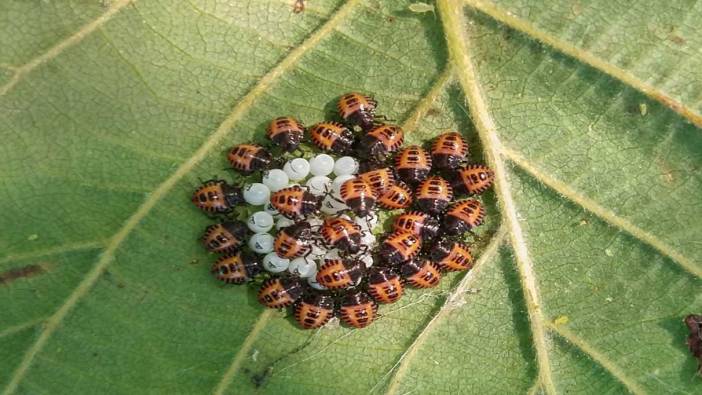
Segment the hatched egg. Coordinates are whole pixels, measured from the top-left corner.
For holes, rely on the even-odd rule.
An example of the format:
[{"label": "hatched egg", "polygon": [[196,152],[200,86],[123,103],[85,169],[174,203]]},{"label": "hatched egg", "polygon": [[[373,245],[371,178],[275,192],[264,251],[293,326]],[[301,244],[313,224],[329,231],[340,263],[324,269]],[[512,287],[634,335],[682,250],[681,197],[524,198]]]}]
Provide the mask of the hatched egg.
[{"label": "hatched egg", "polygon": [[310,217],[305,220],[310,224],[311,227],[320,226],[324,223],[324,220],[322,218],[318,217]]},{"label": "hatched egg", "polygon": [[302,158],[297,158],[290,161],[286,162],[283,168],[284,172],[288,175],[289,179],[293,181],[297,181],[302,180],[307,177],[310,171],[310,165],[308,161]]},{"label": "hatched egg", "polygon": [[317,267],[315,262],[304,257],[300,257],[292,260],[288,268],[289,272],[304,278],[310,277],[312,275],[316,275],[317,271]]},{"label": "hatched egg", "polygon": [[284,171],[280,169],[272,169],[264,172],[262,179],[262,183],[268,187],[272,192],[276,192],[286,187],[289,182],[289,178],[288,174]]},{"label": "hatched egg", "polygon": [[261,183],[253,183],[249,184],[245,187],[243,192],[244,200],[248,203],[255,206],[262,205],[268,202],[270,198],[270,189],[265,185]]},{"label": "hatched egg", "polygon": [[266,254],[272,252],[274,248],[274,237],[267,233],[260,233],[252,235],[248,242],[248,246],[257,253],[262,254]]},{"label": "hatched egg", "polygon": [[279,229],[293,225],[295,222],[291,219],[289,219],[285,217],[282,217],[278,219],[276,223],[276,229]]},{"label": "hatched egg", "polygon": [[325,260],[330,259],[340,259],[340,253],[339,249],[330,249],[329,251],[328,249],[324,257]]},{"label": "hatched egg", "polygon": [[358,258],[358,260],[364,263],[366,268],[370,268],[374,263],[373,257],[371,254],[367,254]]},{"label": "hatched egg", "polygon": [[361,229],[365,231],[374,229],[377,225],[379,220],[377,213],[371,211],[371,214],[364,217],[357,217],[353,220],[361,227]]},{"label": "hatched egg", "polygon": [[327,287],[324,286],[317,282],[316,277],[316,271],[313,276],[308,277],[307,280],[308,284],[313,288],[317,290],[327,290]]},{"label": "hatched egg", "polygon": [[356,174],[359,169],[359,162],[354,158],[349,156],[345,156],[336,160],[334,164],[334,173],[338,176]]},{"label": "hatched egg", "polygon": [[362,245],[370,247],[374,246],[376,243],[376,237],[371,232],[367,231],[363,231],[362,233],[361,242]]},{"label": "hatched egg", "polygon": [[277,273],[282,272],[288,269],[291,263],[289,259],[282,258],[278,256],[275,252],[271,252],[263,257],[262,262],[264,269],[268,271],[273,273]]},{"label": "hatched egg", "polygon": [[320,258],[324,256],[327,252],[327,250],[315,244],[312,244],[311,249],[311,251],[309,255],[310,258]]},{"label": "hatched egg", "polygon": [[280,213],[279,212],[269,201],[264,207],[264,211],[269,214],[274,218],[276,218],[280,217]]},{"label": "hatched egg", "polygon": [[274,220],[271,214],[264,211],[259,211],[252,214],[248,219],[247,224],[250,230],[255,233],[265,233],[269,231],[274,225]]},{"label": "hatched egg", "polygon": [[316,176],[312,177],[307,181],[305,185],[307,186],[309,192],[316,196],[321,196],[325,194],[329,190],[331,190],[332,180],[326,176],[322,175],[320,176]]},{"label": "hatched egg", "polygon": [[327,176],[333,172],[335,163],[334,158],[327,154],[319,154],[314,157],[309,161],[310,167],[310,172],[315,176]]},{"label": "hatched egg", "polygon": [[332,215],[348,209],[350,208],[346,204],[337,200],[331,196],[326,196],[323,200],[320,209],[323,213]]}]

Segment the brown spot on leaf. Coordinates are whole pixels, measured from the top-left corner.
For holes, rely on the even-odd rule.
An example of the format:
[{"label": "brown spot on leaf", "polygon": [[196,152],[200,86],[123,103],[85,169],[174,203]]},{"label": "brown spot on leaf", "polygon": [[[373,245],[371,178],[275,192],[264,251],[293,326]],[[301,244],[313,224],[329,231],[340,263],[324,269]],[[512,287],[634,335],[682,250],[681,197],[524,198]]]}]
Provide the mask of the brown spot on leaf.
[{"label": "brown spot on leaf", "polygon": [[687,339],[687,344],[691,354],[698,360],[698,373],[702,375],[702,315],[689,314],[684,320],[685,323],[690,333]]},{"label": "brown spot on leaf", "polygon": [[27,278],[39,275],[45,273],[47,270],[48,264],[32,264],[13,269],[0,273],[0,285],[6,285],[16,280],[23,278]]},{"label": "brown spot on leaf", "polygon": [[682,45],[686,42],[684,38],[679,36],[675,34],[671,34],[668,38],[670,41],[678,45]]}]

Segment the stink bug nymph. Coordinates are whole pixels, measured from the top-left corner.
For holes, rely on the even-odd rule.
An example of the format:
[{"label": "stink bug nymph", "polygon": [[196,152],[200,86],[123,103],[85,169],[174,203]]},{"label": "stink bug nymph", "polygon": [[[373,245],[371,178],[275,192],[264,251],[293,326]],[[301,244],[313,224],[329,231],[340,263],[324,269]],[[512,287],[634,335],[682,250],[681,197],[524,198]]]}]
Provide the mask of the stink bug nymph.
[{"label": "stink bug nymph", "polygon": [[382,162],[387,158],[388,154],[397,151],[404,142],[404,132],[399,126],[393,125],[379,125],[364,135],[361,141],[361,154],[374,162]]},{"label": "stink bug nymph", "polygon": [[225,222],[211,225],[207,227],[201,239],[205,247],[208,251],[217,253],[230,252],[235,250],[245,243],[245,239],[248,232],[248,228],[246,224],[240,221],[227,221]]},{"label": "stink bug nymph", "polygon": [[361,249],[361,240],[363,236],[360,225],[347,219],[342,218],[329,217],[325,219],[321,229],[321,235],[326,245],[332,248],[336,248],[343,252],[353,254],[358,253]]},{"label": "stink bug nymph", "polygon": [[477,195],[482,193],[490,187],[494,179],[494,173],[491,169],[484,165],[478,164],[472,164],[458,170],[457,175],[453,182],[453,187],[456,193],[462,194]]},{"label": "stink bug nymph", "polygon": [[433,176],[424,180],[417,188],[415,196],[417,204],[422,210],[434,215],[439,215],[443,213],[453,198],[453,191],[448,182],[443,178],[439,176]]},{"label": "stink bug nymph", "polygon": [[274,241],[274,250],[279,257],[287,259],[291,259],[309,254],[311,250],[310,241],[312,237],[311,225],[307,221],[302,221],[281,229],[277,234]]},{"label": "stink bug nymph", "polygon": [[279,308],[286,307],[292,304],[301,297],[303,290],[302,285],[298,279],[292,278],[281,278],[275,277],[264,281],[258,293],[258,299],[260,303],[269,308]]},{"label": "stink bug nymph", "polygon": [[355,260],[333,259],[325,259],[325,263],[319,268],[316,279],[318,283],[330,289],[342,289],[351,287],[357,285],[360,281],[363,275],[362,263]]},{"label": "stink bug nymph", "polygon": [[357,292],[348,294],[342,298],[340,308],[341,320],[348,325],[357,328],[363,328],[371,324],[376,319],[377,315],[378,305],[365,292]]},{"label": "stink bug nymph", "polygon": [[403,293],[403,286],[399,275],[389,268],[376,267],[371,269],[368,279],[368,291],[377,302],[386,304],[389,303],[393,303],[400,299]]},{"label": "stink bug nymph", "polygon": [[473,258],[468,246],[459,242],[447,240],[443,240],[434,245],[431,250],[431,260],[435,263],[442,269],[450,271],[460,271],[469,270],[473,264]]},{"label": "stink bug nymph", "polygon": [[439,284],[441,277],[438,266],[429,260],[424,259],[419,261],[412,261],[405,264],[400,269],[403,276],[410,285],[419,288],[431,288],[436,286]]},{"label": "stink bug nymph", "polygon": [[428,240],[434,238],[438,233],[440,226],[439,221],[428,214],[420,211],[410,211],[396,217],[393,223],[393,230],[397,232],[409,232],[420,237],[424,240]]},{"label": "stink bug nymph", "polygon": [[262,147],[255,144],[241,144],[231,148],[228,154],[229,161],[232,167],[243,174],[249,174],[258,170],[264,170],[272,163],[272,155]]},{"label": "stink bug nymph", "polygon": [[343,201],[357,216],[362,217],[369,215],[374,208],[376,203],[376,197],[371,185],[359,178],[354,178],[343,183],[340,189],[340,196]]},{"label": "stink bug nymph", "polygon": [[294,315],[296,320],[303,329],[315,329],[324,326],[334,315],[334,303],[331,296],[318,294],[315,295],[311,294],[303,297],[294,305]]},{"label": "stink bug nymph", "polygon": [[218,180],[214,179],[203,182],[203,185],[196,190],[193,195],[191,200],[199,208],[207,213],[212,214],[227,213],[231,211],[233,207],[244,202],[242,191],[240,187],[234,186],[227,183],[223,180]]},{"label": "stink bug nymph", "polygon": [[310,129],[310,135],[313,143],[322,150],[342,154],[348,152],[351,148],[354,141],[352,132],[345,126],[337,122],[323,122],[313,125]]},{"label": "stink bug nymph", "polygon": [[468,152],[468,145],[460,134],[456,132],[447,132],[437,137],[432,146],[431,151],[433,165],[439,169],[447,169],[449,170],[456,169],[465,158]]},{"label": "stink bug nymph", "polygon": [[371,97],[356,92],[353,92],[342,95],[338,102],[337,107],[340,116],[346,121],[353,124],[358,125],[364,130],[368,130],[374,125],[374,112],[378,103]]},{"label": "stink bug nymph", "polygon": [[242,284],[253,279],[256,274],[260,273],[261,269],[260,264],[254,255],[245,254],[240,251],[238,252],[222,256],[212,266],[211,271],[217,279],[228,284]]},{"label": "stink bug nymph", "polygon": [[276,144],[281,147],[284,151],[291,152],[297,149],[303,138],[305,129],[301,122],[289,116],[275,118],[268,126],[266,136]]},{"label": "stink bug nymph", "polygon": [[317,212],[321,206],[321,199],[299,186],[294,186],[285,188],[271,194],[270,199],[270,203],[279,213],[287,218],[295,220],[303,218],[310,214]]},{"label": "stink bug nymph", "polygon": [[412,233],[402,231],[404,232],[395,232],[389,235],[383,242],[380,248],[380,255],[383,260],[390,265],[394,265],[406,262],[412,260],[420,251],[422,243],[421,238]]},{"label": "stink bug nymph", "polygon": [[411,184],[415,184],[425,179],[431,170],[432,163],[431,158],[427,152],[417,145],[405,148],[398,153],[395,158],[395,168],[398,175],[401,179]]},{"label": "stink bug nymph", "polygon": [[450,206],[444,220],[444,230],[447,234],[456,235],[466,232],[482,224],[485,216],[485,209],[479,201],[473,199],[469,199],[454,203]]}]

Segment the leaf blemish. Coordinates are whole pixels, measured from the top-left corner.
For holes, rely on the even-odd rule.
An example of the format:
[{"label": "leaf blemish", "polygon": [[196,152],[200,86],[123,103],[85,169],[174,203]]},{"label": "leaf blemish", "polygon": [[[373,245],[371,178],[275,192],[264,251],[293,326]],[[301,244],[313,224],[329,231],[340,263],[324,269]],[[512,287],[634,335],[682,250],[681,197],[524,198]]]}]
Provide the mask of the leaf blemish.
[{"label": "leaf blemish", "polygon": [[33,277],[42,274],[46,273],[51,265],[47,263],[42,263],[38,264],[32,264],[0,273],[0,285],[7,285],[12,282],[19,279]]}]

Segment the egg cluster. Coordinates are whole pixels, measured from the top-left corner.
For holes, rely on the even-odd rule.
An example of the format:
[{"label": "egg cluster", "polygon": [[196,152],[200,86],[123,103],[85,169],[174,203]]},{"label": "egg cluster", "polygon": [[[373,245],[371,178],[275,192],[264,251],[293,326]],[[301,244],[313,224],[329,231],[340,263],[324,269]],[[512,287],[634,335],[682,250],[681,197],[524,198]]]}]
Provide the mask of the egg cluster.
[{"label": "egg cluster", "polygon": [[[249,181],[241,187],[219,179],[208,180],[193,194],[192,203],[221,222],[206,227],[202,240],[207,250],[221,255],[211,268],[215,277],[228,284],[259,283],[258,300],[269,309],[293,306],[295,318],[303,329],[320,328],[336,315],[348,326],[363,328],[375,320],[379,303],[393,303],[400,299],[407,284],[421,289],[438,286],[443,271],[470,270],[474,260],[470,247],[464,240],[465,233],[482,224],[485,214],[482,203],[473,197],[455,201],[458,195],[477,196],[490,187],[495,175],[484,165],[467,163],[468,145],[458,132],[447,132],[437,137],[429,149],[414,145],[403,148],[404,132],[399,126],[380,123],[375,113],[377,102],[369,96],[350,92],[338,99],[339,120],[320,122],[308,128],[292,117],[275,118],[265,133],[272,143],[268,149],[256,144],[240,144],[229,149],[228,159],[234,169]],[[385,233],[380,218],[389,218],[390,229]]]}]

